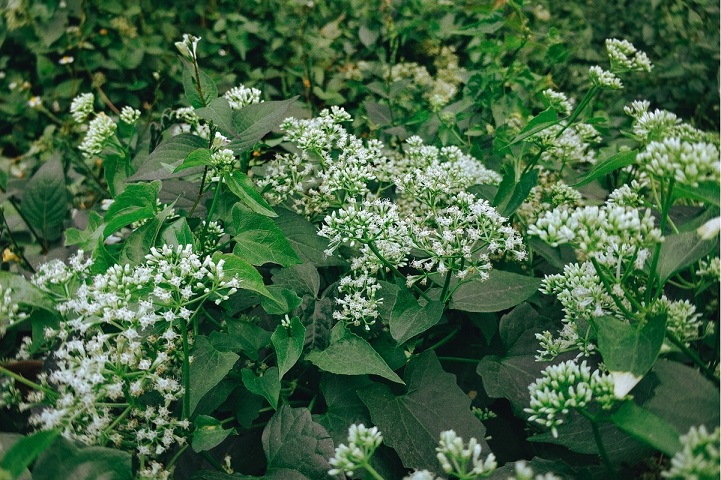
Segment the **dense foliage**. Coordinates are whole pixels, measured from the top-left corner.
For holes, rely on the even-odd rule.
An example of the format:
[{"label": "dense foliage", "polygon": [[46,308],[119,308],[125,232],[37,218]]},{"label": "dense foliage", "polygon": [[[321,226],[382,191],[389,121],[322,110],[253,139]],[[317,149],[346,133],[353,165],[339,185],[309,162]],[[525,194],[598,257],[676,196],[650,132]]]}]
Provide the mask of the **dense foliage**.
[{"label": "dense foliage", "polygon": [[0,477],[5,478],[394,479],[719,478],[719,267],[718,5],[705,2],[631,2],[627,5],[569,2],[333,1],[159,2],[7,0],[0,33],[0,161],[2,270],[0,274]]}]

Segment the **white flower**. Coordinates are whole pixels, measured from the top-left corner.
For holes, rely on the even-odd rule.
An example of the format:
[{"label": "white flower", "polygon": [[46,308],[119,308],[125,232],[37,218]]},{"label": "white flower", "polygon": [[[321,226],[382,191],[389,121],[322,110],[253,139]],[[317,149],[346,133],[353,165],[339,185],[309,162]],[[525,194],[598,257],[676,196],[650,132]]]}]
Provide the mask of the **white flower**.
[{"label": "white flower", "polygon": [[194,61],[197,59],[197,47],[198,43],[201,39],[200,37],[196,37],[188,34],[183,34],[183,42],[175,42],[176,49],[178,49],[182,56],[189,60]]},{"label": "white flower", "polygon": [[231,109],[236,110],[240,109],[248,105],[260,103],[262,102],[260,97],[262,92],[258,89],[245,87],[243,84],[230,89],[223,95],[228,101]]},{"label": "white flower", "polygon": [[600,66],[596,65],[589,68],[589,80],[593,85],[603,89],[608,89],[615,90],[622,89],[623,85],[621,81],[614,73],[603,70]]},{"label": "white flower", "polygon": [[129,106],[122,107],[120,114],[120,120],[127,124],[132,125],[140,118],[141,113],[140,111]]},{"label": "white flower", "polygon": [[58,62],[58,64],[62,65],[66,65],[70,64],[74,62],[74,57],[65,55],[67,56],[63,56]]},{"label": "white flower", "polygon": [[90,123],[84,139],[78,148],[86,158],[91,158],[101,153],[103,150],[107,141],[112,137],[117,129],[116,123],[101,111]]},{"label": "white flower", "polygon": [[37,108],[41,106],[42,105],[42,101],[41,97],[37,96],[34,96],[30,98],[28,102],[28,106],[31,108]]}]

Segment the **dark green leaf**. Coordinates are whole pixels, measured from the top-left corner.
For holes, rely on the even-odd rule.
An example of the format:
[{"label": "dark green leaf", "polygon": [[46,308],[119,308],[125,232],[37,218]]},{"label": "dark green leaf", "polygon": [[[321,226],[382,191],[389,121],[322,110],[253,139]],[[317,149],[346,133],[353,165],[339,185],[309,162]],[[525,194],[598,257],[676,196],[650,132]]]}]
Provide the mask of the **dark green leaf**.
[{"label": "dark green leaf", "polygon": [[366,376],[346,376],[327,374],[322,375],[320,387],[327,409],[324,414],[314,416],[314,419],[328,430],[335,444],[347,443],[348,430],[351,424],[362,423],[369,426],[371,422],[369,411],[356,392],[360,388],[368,386],[372,383]]},{"label": "dark green leaf", "polygon": [[278,403],[280,392],[280,384],[279,371],[277,367],[271,367],[264,371],[260,377],[251,370],[245,367],[242,371],[242,382],[249,391],[266,399],[274,409],[278,409]]},{"label": "dark green leaf", "polygon": [[521,176],[517,183],[514,172],[510,172],[504,175],[492,204],[502,216],[508,217],[514,213],[526,199],[532,189],[538,183],[538,170],[534,169]]},{"label": "dark green leaf", "polygon": [[334,310],[334,304],[332,299],[326,297],[319,300],[310,299],[308,306],[308,311],[312,313],[302,320],[306,328],[306,337],[304,347],[315,350],[324,349],[329,345],[330,333],[333,322],[332,314]]},{"label": "dark green leaf", "polygon": [[437,324],[440,320],[444,310],[444,306],[442,302],[438,301],[433,301],[426,303],[422,306],[411,292],[406,288],[401,288],[398,293],[389,323],[390,331],[393,338],[401,345],[413,337],[426,331],[430,328]]},{"label": "dark green leaf", "polygon": [[497,312],[515,306],[526,300],[537,291],[540,286],[540,279],[514,273],[494,269],[489,272],[489,279],[482,281],[475,279],[461,285],[455,292],[449,305],[451,309],[473,312]]},{"label": "dark green leaf", "polygon": [[257,292],[266,297],[273,298],[272,294],[268,291],[264,284],[263,279],[259,272],[250,264],[238,256],[233,254],[224,254],[217,251],[212,258],[216,265],[219,261],[223,261],[223,270],[225,274],[225,278],[228,279],[234,276],[238,278],[240,282],[240,288]]},{"label": "dark green leaf", "polygon": [[267,473],[271,474],[282,469],[294,470],[311,479],[318,479],[327,478],[327,472],[331,467],[327,460],[334,456],[334,446],[326,430],[320,425],[314,422],[309,411],[304,408],[292,408],[284,404],[271,419],[262,434],[262,444],[267,460]]},{"label": "dark green leaf", "polygon": [[598,337],[598,348],[609,371],[614,372],[629,372],[636,377],[641,377],[649,371],[654,364],[657,358],[664,340],[666,329],[666,315],[662,314],[649,318],[642,328],[625,322],[614,317],[607,316],[596,318],[594,322]]},{"label": "dark green leaf", "polygon": [[139,221],[149,219],[154,217],[155,213],[156,204],[161,185],[159,180],[148,183],[143,183],[127,185],[125,191],[116,197],[110,206],[105,216],[105,221],[106,225],[104,231],[105,238],[123,227]]},{"label": "dark green leaf", "polygon": [[657,273],[661,282],[665,282],[669,278],[675,273],[693,264],[708,255],[718,244],[718,239],[701,240],[695,231],[666,236],[661,246],[661,250],[657,267]]},{"label": "dark green leaf", "polygon": [[238,434],[234,428],[228,429],[224,429],[220,421],[212,417],[204,415],[198,415],[194,421],[195,429],[193,433],[191,444],[193,451],[198,452],[209,450],[215,447],[225,440],[228,436]]},{"label": "dark green leaf", "polygon": [[613,423],[623,431],[635,438],[660,451],[671,458],[675,453],[681,449],[681,444],[679,438],[679,434],[673,426],[653,413],[637,405],[631,401],[626,401],[611,417]]},{"label": "dark green leaf", "polygon": [[273,298],[263,297],[261,299],[261,305],[268,315],[282,315],[287,314],[299,307],[303,300],[293,291],[282,287],[271,285],[267,287],[273,296]]},{"label": "dark green leaf", "polygon": [[53,242],[61,237],[68,206],[68,199],[65,184],[65,176],[63,166],[59,156],[55,155],[44,164],[40,168],[27,183],[22,198],[21,210],[27,220],[41,238],[49,242]]},{"label": "dark green leaf", "polygon": [[407,392],[397,397],[387,385],[376,384],[359,390],[358,395],[370,411],[373,424],[383,432],[385,444],[394,449],[401,459],[405,468],[430,469],[437,471],[436,448],[442,431],[452,429],[467,442],[473,436],[481,443],[485,455],[490,452],[484,438],[485,428],[470,410],[471,398],[458,386],[454,375],[444,372],[433,351],[427,351],[411,360],[407,366],[404,377],[407,384]]},{"label": "dark green leaf", "polygon": [[233,238],[237,243],[234,248],[234,253],[254,265],[258,266],[268,263],[274,263],[286,267],[301,262],[297,255],[283,233],[269,217],[249,210],[236,205],[232,212],[235,235]]},{"label": "dark green leaf", "polygon": [[349,331],[341,321],[335,325],[331,331],[330,345],[323,351],[312,351],[305,358],[322,370],[332,373],[346,375],[360,375],[369,374],[378,375],[397,383],[404,383],[390,368],[382,358],[367,341]]},{"label": "dark green leaf", "polygon": [[284,234],[286,238],[302,261],[310,263],[317,267],[345,265],[344,261],[334,256],[328,256],[324,253],[328,246],[328,241],[324,238],[318,236],[316,227],[306,219],[288,210],[282,209],[278,209],[278,216],[274,221]]},{"label": "dark green leaf", "polygon": [[685,199],[692,199],[706,204],[719,206],[721,195],[719,181],[709,181],[705,182],[699,182],[699,185],[695,187],[689,187],[678,183],[673,190],[673,195],[674,199],[684,198]]},{"label": "dark green leaf", "polygon": [[19,440],[7,451],[0,462],[0,475],[5,479],[9,473],[9,479],[15,479],[19,477],[35,459],[53,443],[60,434],[60,430],[50,430],[48,431],[40,431]]},{"label": "dark green leaf", "polygon": [[134,478],[132,471],[132,458],[130,454],[121,450],[101,447],[79,447],[63,437],[55,441],[51,447],[44,451],[35,463],[32,474],[33,480],[56,480],[61,479],[84,480],[130,480]]},{"label": "dark green leaf", "polygon": [[144,159],[140,165],[135,165],[136,173],[129,177],[127,181],[156,180],[163,180],[183,176],[194,172],[184,172],[174,173],[174,171],[193,150],[208,147],[208,140],[202,138],[191,134],[181,134],[169,138],[161,143],[153,152]]},{"label": "dark green leaf", "polygon": [[578,182],[573,187],[579,187],[619,169],[635,163],[638,150],[632,150],[628,151],[621,151],[599,162]]},{"label": "dark green leaf", "polygon": [[225,182],[229,189],[234,194],[249,208],[253,211],[268,217],[277,217],[276,213],[257,191],[254,184],[247,175],[235,169],[232,173],[224,175]]},{"label": "dark green leaf", "polygon": [[211,151],[207,148],[200,148],[190,152],[185,158],[181,164],[176,167],[172,172],[175,173],[191,168],[207,166],[211,166]]},{"label": "dark green leaf", "polygon": [[[218,97],[218,91],[216,85],[208,75],[200,69],[196,70],[191,63],[185,62],[182,78],[185,94],[192,107],[197,108],[204,107]],[[196,79],[196,71],[198,77]]]},{"label": "dark green leaf", "polygon": [[210,336],[211,341],[218,350],[225,351],[241,351],[255,361],[259,360],[258,351],[270,344],[271,333],[249,322],[242,319],[229,319],[227,322],[228,333],[224,334],[220,332],[212,332]]},{"label": "dark green leaf", "polygon": [[279,371],[279,377],[282,378],[298,360],[303,350],[306,328],[300,321],[298,317],[293,317],[290,322],[289,328],[279,324],[271,338],[276,354]]},{"label": "dark green leaf", "polygon": [[303,295],[307,294],[315,298],[318,296],[320,285],[320,277],[316,268],[310,263],[301,263],[303,264],[293,265],[287,268],[279,269],[272,277],[273,284],[279,286],[293,290],[299,295]]},{"label": "dark green leaf", "polygon": [[190,396],[190,415],[194,411],[201,398],[220,382],[231,369],[240,357],[236,353],[230,352],[221,352],[214,347],[206,336],[198,335],[195,340],[192,352],[194,359],[190,366],[190,380],[189,391],[185,394]]},{"label": "dark green leaf", "polygon": [[227,99],[222,96],[211,101],[207,107],[198,108],[194,111],[199,117],[209,122],[213,122],[214,125],[220,129],[221,133],[227,136],[232,136],[234,132],[232,121],[232,110]]},{"label": "dark green leaf", "polygon": [[237,155],[250,149],[268,133],[278,126],[286,117],[289,108],[296,101],[297,96],[290,99],[282,101],[273,101],[250,105],[248,105],[241,109],[233,112],[233,118],[234,138],[228,147]]},{"label": "dark green leaf", "polygon": [[528,123],[510,143],[506,147],[510,146],[528,138],[543,130],[559,123],[557,113],[554,109],[549,107],[549,108],[540,113],[528,122]]},{"label": "dark green leaf", "polygon": [[195,240],[185,217],[181,217],[168,225],[162,230],[161,239],[162,244],[176,247],[178,246],[193,245]]},{"label": "dark green leaf", "polygon": [[65,230],[65,246],[75,245],[86,252],[91,252],[95,250],[99,239],[104,239],[103,231],[104,229],[103,218],[96,212],[90,210],[89,214],[87,227],[83,231],[73,228],[69,228]]}]

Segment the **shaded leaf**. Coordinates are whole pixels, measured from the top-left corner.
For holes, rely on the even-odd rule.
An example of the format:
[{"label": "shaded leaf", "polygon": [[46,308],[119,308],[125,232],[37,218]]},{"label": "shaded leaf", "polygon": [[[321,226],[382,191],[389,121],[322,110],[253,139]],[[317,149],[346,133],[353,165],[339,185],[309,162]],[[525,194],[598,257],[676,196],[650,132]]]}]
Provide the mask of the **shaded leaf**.
[{"label": "shaded leaf", "polygon": [[345,261],[333,256],[326,256],[324,252],[328,247],[328,240],[318,236],[316,226],[301,216],[283,208],[277,211],[278,216],[274,221],[276,225],[280,228],[300,259],[304,262],[310,263],[317,267],[345,265]]},{"label": "shaded leaf", "polygon": [[538,290],[541,280],[537,278],[494,269],[489,272],[489,278],[484,281],[475,279],[461,285],[454,294],[449,305],[451,309],[473,312],[497,312],[515,306],[526,300]]},{"label": "shaded leaf", "polygon": [[528,123],[511,142],[506,145],[506,148],[530,137],[543,130],[559,123],[560,121],[558,118],[556,110],[551,107],[540,113],[528,122]]},{"label": "shaded leaf", "polygon": [[3,478],[8,478],[4,475],[9,475],[10,479],[15,479],[24,473],[29,465],[44,451],[51,446],[60,434],[60,430],[51,430],[47,431],[40,431],[20,439],[5,453],[0,462],[0,468]]},{"label": "shaded leaf", "polygon": [[65,183],[65,176],[63,166],[59,156],[55,155],[49,160],[43,164],[27,183],[22,198],[21,210],[29,223],[40,237],[49,242],[55,241],[61,237],[68,206],[68,198]]},{"label": "shaded leaf", "polygon": [[401,288],[398,293],[398,297],[394,303],[392,314],[389,323],[390,331],[393,338],[401,345],[411,338],[428,330],[439,322],[444,310],[444,306],[442,302],[438,301],[431,301],[422,306],[411,292],[406,288]]},{"label": "shaded leaf", "polygon": [[599,178],[619,169],[635,163],[638,150],[631,150],[619,152],[599,162],[578,182],[573,186],[577,188]]},{"label": "shaded leaf", "polygon": [[653,413],[637,405],[631,401],[626,401],[611,417],[611,421],[624,432],[671,457],[682,448],[679,438],[680,434],[672,425]]},{"label": "shaded leaf", "polygon": [[282,325],[278,325],[271,338],[276,354],[278,364],[279,376],[281,379],[295,364],[300,357],[303,350],[306,328],[300,321],[298,317],[293,317],[288,328]]},{"label": "shaded leaf", "polygon": [[280,379],[277,367],[271,367],[264,371],[261,376],[255,374],[252,370],[245,368],[242,371],[242,382],[249,391],[266,399],[274,409],[278,409],[278,403],[280,392]]},{"label": "shaded leaf", "polygon": [[298,97],[294,97],[288,100],[264,102],[256,104],[248,105],[241,109],[233,112],[232,120],[233,130],[232,134],[234,138],[227,148],[231,149],[237,155],[250,149],[268,133],[278,126],[287,116],[288,110]]},{"label": "shaded leaf", "polygon": [[270,205],[266,202],[257,190],[253,183],[247,175],[237,170],[224,175],[225,183],[233,194],[237,196],[248,208],[257,213],[270,217],[276,217],[277,215]]},{"label": "shaded leaf", "polygon": [[297,308],[302,303],[302,299],[296,295],[294,291],[281,287],[271,285],[267,287],[273,296],[273,298],[261,297],[261,305],[268,315],[283,315],[291,312]]},{"label": "shaded leaf", "polygon": [[212,417],[204,415],[199,415],[194,420],[195,430],[193,431],[191,445],[193,451],[200,452],[212,449],[224,441],[228,436],[237,434],[235,428],[224,429],[220,421]]},{"label": "shaded leaf", "polygon": [[702,240],[695,231],[666,236],[661,246],[661,250],[657,267],[657,273],[661,282],[664,282],[674,274],[693,264],[711,253],[718,244],[718,239]]},{"label": "shaded leaf", "polygon": [[133,175],[128,178],[128,181],[153,180],[162,180],[179,177],[193,173],[193,171],[173,172],[193,150],[208,147],[208,140],[202,138],[191,134],[181,134],[169,138],[161,143],[151,154],[146,157],[140,165],[135,165],[136,171]]},{"label": "shaded leaf", "polygon": [[272,276],[272,284],[290,289],[300,295],[308,294],[314,298],[318,295],[320,287],[320,277],[316,268],[311,263],[304,263],[277,270]]},{"label": "shaded leaf", "polygon": [[195,338],[192,353],[194,359],[190,366],[190,391],[185,394],[190,396],[190,415],[194,411],[202,397],[221,381],[233,367],[235,363],[240,357],[236,353],[230,352],[222,352],[216,349],[206,336],[200,335]]},{"label": "shaded leaf", "polygon": [[499,185],[497,193],[493,200],[492,204],[502,216],[508,217],[514,213],[526,199],[534,186],[538,183],[538,170],[534,169],[524,174],[523,174],[516,183],[515,172],[508,172],[503,178]]},{"label": "shaded leaf", "polygon": [[234,253],[254,265],[258,266],[268,263],[274,263],[285,267],[302,262],[297,255],[283,233],[268,216],[262,215],[236,205],[232,210],[233,228],[236,233],[232,240],[237,242],[234,248]]},{"label": "shaded leaf", "polygon": [[625,322],[614,317],[607,316],[596,318],[594,322],[598,337],[598,348],[609,371],[616,372],[629,372],[638,377],[642,377],[655,363],[664,340],[666,329],[666,314],[650,317],[642,328]]},{"label": "shaded leaf", "polygon": [[[208,75],[200,69],[196,70],[191,63],[184,61],[184,67],[182,77],[185,95],[192,107],[197,108],[205,107],[214,99],[218,97],[218,91],[216,85]],[[196,71],[198,77],[196,80]]]},{"label": "shaded leaf", "polygon": [[240,288],[253,291],[270,298],[273,298],[272,294],[268,291],[259,272],[250,264],[238,256],[233,254],[224,254],[217,251],[212,258],[217,265],[221,260],[223,263],[223,270],[225,274],[225,278],[228,279],[234,276],[238,278],[240,282]]},{"label": "shaded leaf", "polygon": [[32,474],[33,480],[53,480],[62,479],[85,480],[130,480],[134,478],[132,471],[132,458],[130,454],[121,450],[101,447],[78,447],[70,441],[60,437],[53,443],[52,447],[44,451],[35,463]]},{"label": "shaded leaf", "polygon": [[328,430],[335,444],[347,443],[348,430],[351,424],[360,423],[367,425],[372,424],[369,411],[356,392],[360,388],[365,387],[373,383],[365,376],[344,376],[325,373],[321,378],[320,389],[328,409],[324,414],[314,415],[314,419]]},{"label": "shaded leaf", "polygon": [[104,231],[105,238],[121,228],[131,224],[131,223],[152,218],[155,216],[156,203],[161,185],[159,181],[154,181],[149,183],[130,184],[126,187],[125,191],[116,197],[110,206],[105,216],[105,221],[106,225]]}]

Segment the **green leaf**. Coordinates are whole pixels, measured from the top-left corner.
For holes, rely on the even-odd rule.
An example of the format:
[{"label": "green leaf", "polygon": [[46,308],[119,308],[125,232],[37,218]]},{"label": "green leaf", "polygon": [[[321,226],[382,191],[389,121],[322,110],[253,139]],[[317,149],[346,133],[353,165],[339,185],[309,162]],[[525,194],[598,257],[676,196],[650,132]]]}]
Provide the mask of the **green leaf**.
[{"label": "green leaf", "polygon": [[276,213],[258,192],[253,183],[247,175],[237,170],[224,175],[225,182],[229,189],[234,194],[249,208],[255,212],[268,217],[277,217]]},{"label": "green leaf", "polygon": [[53,480],[62,479],[85,480],[130,480],[134,478],[132,471],[132,457],[129,453],[116,449],[100,447],[78,447],[72,442],[63,438],[58,438],[52,446],[43,452],[34,465],[32,475],[33,480]]},{"label": "green leaf", "polygon": [[155,180],[162,180],[184,176],[193,172],[182,172],[174,173],[175,168],[182,164],[184,159],[194,150],[208,147],[208,140],[202,138],[191,134],[181,134],[169,138],[161,143],[151,154],[146,157],[140,165],[135,165],[136,171],[133,175],[128,178],[128,181]]},{"label": "green leaf", "polygon": [[638,440],[643,442],[660,451],[671,458],[675,453],[681,449],[681,444],[679,438],[680,434],[673,426],[655,414],[637,405],[632,401],[626,401],[611,417],[612,422],[620,429]]},{"label": "green leaf", "polygon": [[60,434],[60,430],[50,430],[48,431],[40,431],[28,436],[22,438],[11,447],[5,454],[0,462],[0,474],[4,480],[9,473],[9,479],[15,479],[25,472],[26,468],[44,451],[53,443]]},{"label": "green leaf", "polygon": [[325,414],[315,415],[314,419],[328,430],[335,444],[347,443],[348,430],[351,424],[360,423],[371,425],[371,419],[367,408],[356,392],[361,388],[366,387],[373,383],[365,376],[347,376],[335,375],[326,373],[321,377],[320,390],[327,406]]},{"label": "green leaf", "polygon": [[[327,478],[327,472],[331,467],[327,460],[334,456],[334,446],[326,430],[320,425],[314,422],[309,411],[304,408],[292,408],[287,405],[283,405],[270,420],[262,435],[262,444],[267,460],[267,475],[287,469],[296,471],[310,479],[316,479]],[[277,478],[288,478],[281,476]]]},{"label": "green leaf", "polygon": [[699,182],[698,187],[691,187],[680,184],[675,185],[672,192],[674,200],[682,198],[695,200],[705,204],[718,206],[720,205],[721,189],[718,181],[707,181],[705,182]]},{"label": "green leaf", "polygon": [[233,367],[235,363],[240,357],[236,353],[230,352],[221,352],[214,347],[206,336],[200,335],[195,338],[192,354],[194,358],[190,366],[190,380],[189,391],[185,394],[190,396],[190,415],[194,411],[201,398],[220,382]]},{"label": "green leaf", "polygon": [[181,217],[168,225],[163,229],[160,237],[162,244],[168,245],[176,247],[178,246],[193,245],[195,240],[192,232],[185,217]]},{"label": "green leaf", "polygon": [[233,110],[231,108],[227,99],[223,97],[218,97],[210,102],[206,107],[196,109],[195,112],[199,117],[209,122],[213,122],[214,125],[220,129],[221,133],[227,136],[233,136],[234,130],[232,119]]},{"label": "green leaf", "polygon": [[320,287],[320,277],[317,269],[311,263],[301,263],[303,264],[293,265],[287,268],[280,269],[272,275],[272,284],[292,290],[301,296],[307,294],[317,299]]},{"label": "green leaf", "polygon": [[271,333],[249,322],[242,319],[227,319],[228,334],[224,334],[220,332],[212,332],[210,336],[211,341],[216,348],[223,351],[241,351],[255,361],[259,361],[259,350],[270,344]]},{"label": "green leaf", "polygon": [[[198,79],[196,79],[196,70],[192,64],[184,61],[184,68],[182,77],[185,95],[192,107],[197,108],[204,107],[218,97],[218,91],[216,85],[208,75],[201,70],[197,70]],[[199,82],[200,92],[198,87]]]},{"label": "green leaf", "polygon": [[234,132],[231,132],[234,138],[228,146],[237,155],[250,149],[266,135],[280,124],[287,116],[288,110],[298,97],[297,96],[290,99],[282,101],[272,101],[249,105],[239,110],[233,112],[233,116],[232,121]]},{"label": "green leaf", "polygon": [[495,312],[507,309],[517,305],[526,300],[536,292],[540,286],[541,279],[495,269],[489,272],[489,278],[484,281],[474,279],[458,287],[453,296],[449,305],[450,309],[472,312]]},{"label": "green leaf", "polygon": [[121,256],[121,261],[136,264],[140,264],[145,260],[145,256],[149,253],[152,247],[156,245],[160,231],[165,221],[173,212],[173,208],[169,206],[132,232],[123,245]]},{"label": "green leaf", "polygon": [[384,127],[392,124],[392,114],[390,108],[386,105],[369,101],[365,101],[363,105],[364,105],[368,118],[372,124],[377,127]]},{"label": "green leaf", "polygon": [[430,328],[437,324],[440,320],[444,310],[444,306],[442,302],[434,300],[421,305],[412,293],[406,288],[400,288],[393,309],[389,322],[390,332],[393,338],[401,345],[413,337],[426,331]]},{"label": "green leaf", "polygon": [[220,421],[212,417],[204,415],[198,415],[194,421],[195,429],[192,436],[191,447],[196,453],[209,450],[215,447],[224,441],[228,436],[237,434],[235,428],[228,429],[224,429]]},{"label": "green leaf", "polygon": [[318,236],[316,227],[310,222],[301,216],[284,209],[279,209],[277,213],[278,217],[273,220],[283,233],[288,241],[291,245],[300,259],[317,267],[345,265],[345,261],[333,256],[326,256],[324,252],[328,247],[328,240]]},{"label": "green leaf", "polygon": [[538,183],[538,170],[534,169],[521,176],[517,183],[515,177],[515,172],[510,172],[504,175],[492,204],[502,216],[508,217],[515,212],[526,199],[532,189]]},{"label": "green leaf", "polygon": [[176,167],[172,172],[175,173],[192,168],[212,165],[211,164],[211,151],[207,148],[201,148],[194,150],[187,155],[181,164]]},{"label": "green leaf", "polygon": [[282,378],[295,364],[300,357],[303,350],[306,329],[298,317],[293,317],[290,322],[290,326],[286,327],[282,325],[278,325],[271,338],[276,354],[279,371],[279,377]]},{"label": "green leaf", "polygon": [[349,331],[341,321],[332,328],[330,344],[324,351],[312,351],[305,358],[322,370],[332,373],[346,375],[359,375],[370,374],[377,375],[397,383],[405,383],[390,368],[382,358],[367,341]]},{"label": "green leaf", "polygon": [[578,187],[587,184],[596,179],[602,177],[619,169],[635,163],[638,150],[632,150],[628,151],[622,151],[610,156],[602,161],[597,163],[582,179],[573,186]]},{"label": "green leaf", "polygon": [[52,312],[56,311],[55,304],[48,295],[23,277],[17,274],[5,271],[0,271],[0,285],[5,293],[8,289],[12,290],[11,294],[12,302],[23,306],[40,308]]},{"label": "green leaf", "polygon": [[267,287],[273,296],[272,299],[265,297],[261,298],[261,307],[270,315],[284,315],[290,313],[301,305],[302,299],[293,291],[282,287],[271,285]]},{"label": "green leaf", "polygon": [[657,269],[659,280],[663,283],[674,274],[697,262],[711,253],[718,245],[718,239],[701,240],[695,231],[666,236],[662,244]]},{"label": "green leaf", "polygon": [[116,197],[106,213],[104,234],[106,238],[121,228],[135,222],[152,218],[155,216],[155,212],[156,204],[161,184],[159,180],[148,183],[130,184],[126,187],[125,191]]},{"label": "green leaf", "polygon": [[52,243],[61,237],[68,206],[68,198],[65,183],[65,174],[59,155],[54,156],[44,164],[40,168],[26,184],[22,199],[21,210],[28,222],[42,239]]},{"label": "green leaf", "polygon": [[228,279],[234,276],[238,278],[240,282],[240,288],[247,290],[254,291],[262,295],[272,299],[274,298],[263,283],[263,278],[257,270],[250,264],[238,256],[233,254],[224,254],[217,251],[212,258],[215,263],[223,261],[223,270],[226,278]]},{"label": "green leaf", "polygon": [[236,204],[232,210],[233,228],[236,233],[232,240],[237,242],[234,248],[234,253],[254,265],[258,266],[268,263],[274,263],[285,267],[295,264],[302,263],[281,230],[276,225],[273,220],[264,215],[253,212]]},{"label": "green leaf", "polygon": [[650,317],[641,328],[610,316],[599,317],[594,320],[598,338],[598,348],[609,371],[614,372],[629,372],[636,377],[641,377],[647,373],[655,363],[664,340],[666,329],[666,314]]},{"label": "green leaf", "polygon": [[279,371],[277,367],[271,367],[262,373],[262,376],[258,376],[251,370],[245,367],[242,371],[242,381],[246,388],[251,392],[266,398],[272,407],[277,410],[281,386],[280,382]]},{"label": "green leaf", "polygon": [[406,468],[427,469],[437,471],[436,448],[442,431],[452,429],[467,442],[473,436],[479,441],[484,452],[490,452],[485,442],[485,428],[470,410],[471,399],[457,384],[455,376],[444,372],[433,351],[427,351],[409,361],[404,374],[407,385],[407,392],[397,397],[387,385],[377,384],[358,390],[358,395],[370,411],[373,425],[377,426],[383,433],[385,444],[395,450]]},{"label": "green leaf", "polygon": [[94,251],[98,244],[99,239],[104,239],[103,230],[104,230],[103,219],[96,211],[90,211],[89,214],[87,227],[82,231],[75,228],[69,228],[65,230],[65,245],[68,246],[76,245],[86,252],[90,252]]},{"label": "green leaf", "polygon": [[539,132],[559,123],[560,121],[557,116],[557,112],[553,108],[549,107],[549,108],[540,113],[528,122],[528,123],[510,143],[505,146],[507,148],[534,135]]}]

